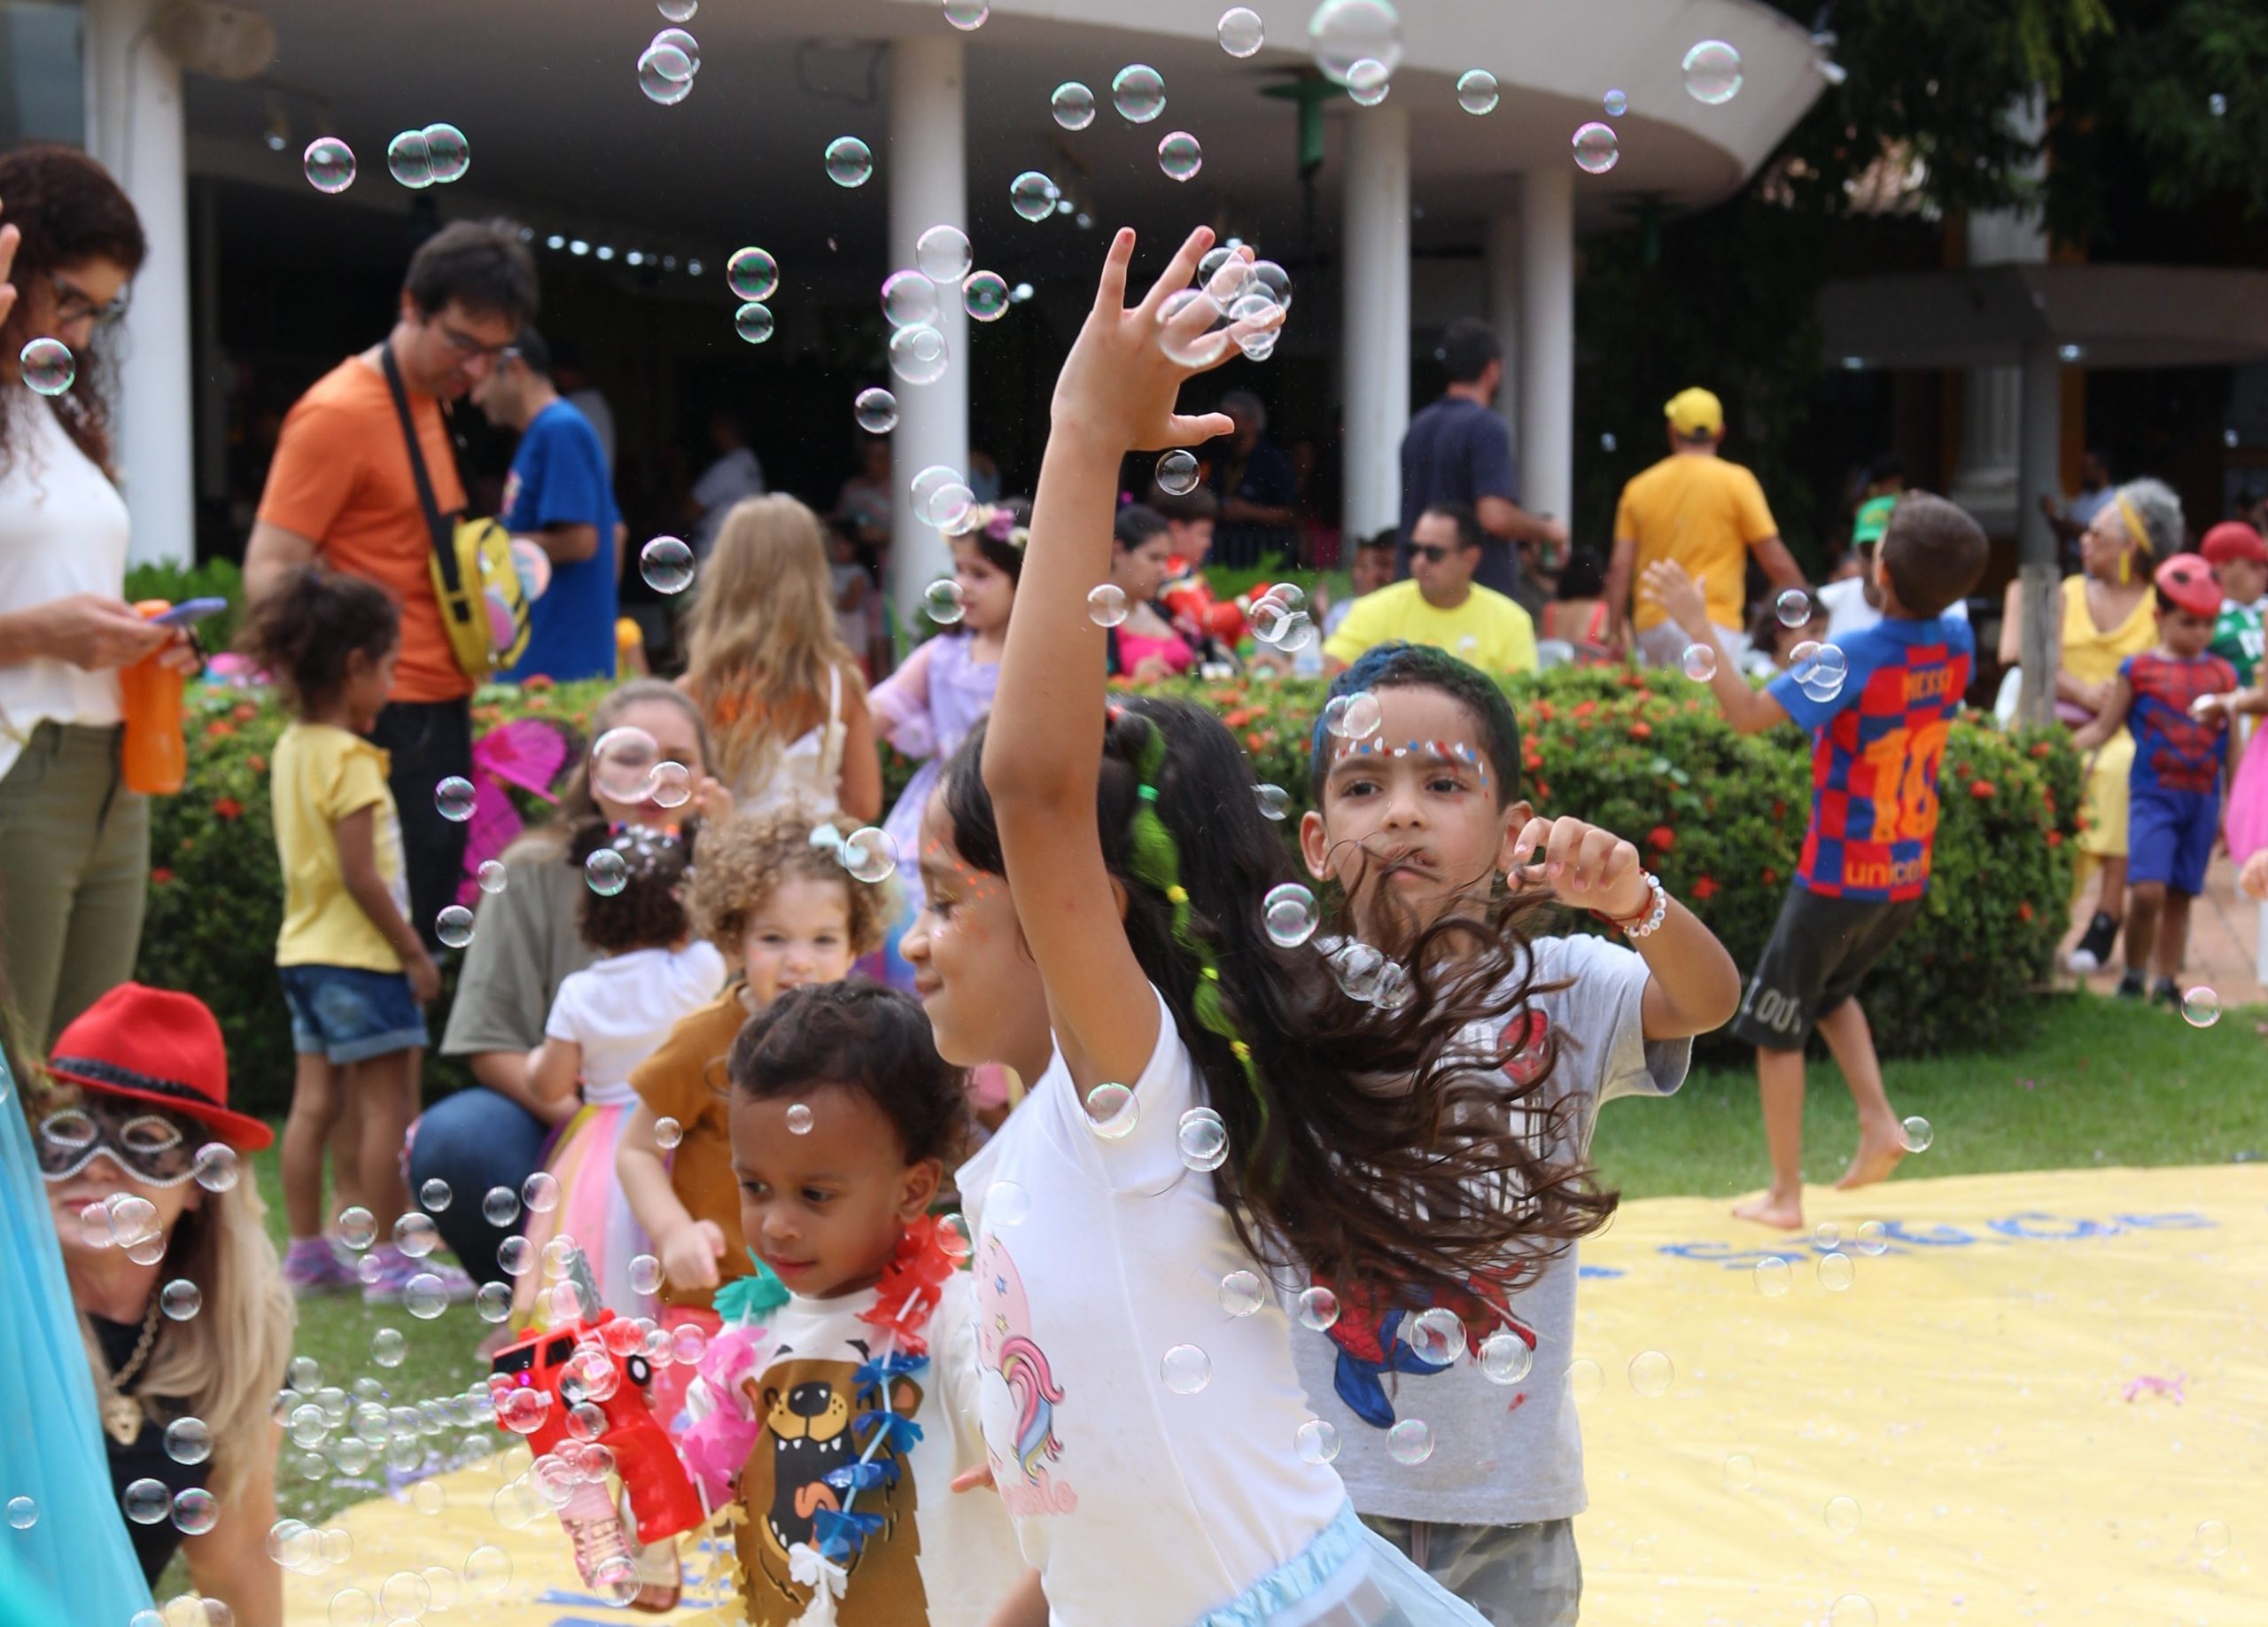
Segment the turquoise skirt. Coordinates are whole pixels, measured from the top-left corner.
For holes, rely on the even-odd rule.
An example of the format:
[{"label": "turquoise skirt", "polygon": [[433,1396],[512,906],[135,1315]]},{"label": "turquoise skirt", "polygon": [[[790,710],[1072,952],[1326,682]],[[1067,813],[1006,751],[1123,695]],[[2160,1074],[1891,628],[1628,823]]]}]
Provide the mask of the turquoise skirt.
[{"label": "turquoise skirt", "polygon": [[1488,1627],[1484,1617],[1454,1596],[1384,1538],[1369,1530],[1348,1504],[1295,1558],[1258,1581],[1229,1604],[1207,1614],[1194,1627]]}]

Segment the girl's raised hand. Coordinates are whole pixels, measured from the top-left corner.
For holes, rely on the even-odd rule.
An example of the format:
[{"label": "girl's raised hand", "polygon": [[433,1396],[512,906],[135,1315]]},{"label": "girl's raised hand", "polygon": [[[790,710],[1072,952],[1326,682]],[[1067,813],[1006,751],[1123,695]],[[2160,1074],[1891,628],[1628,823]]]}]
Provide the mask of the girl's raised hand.
[{"label": "girl's raised hand", "polygon": [[[1055,432],[1085,436],[1120,450],[1153,450],[1197,444],[1231,432],[1233,425],[1224,414],[1184,415],[1176,409],[1179,387],[1186,378],[1211,370],[1238,353],[1237,335],[1276,325],[1280,311],[1215,336],[1218,343],[1203,342],[1221,307],[1218,300],[1191,300],[1167,315],[1168,301],[1191,286],[1200,259],[1214,243],[1210,228],[1200,227],[1190,235],[1148,293],[1134,307],[1125,305],[1129,269],[1136,238],[1132,230],[1122,229],[1112,239],[1092,308],[1059,376],[1051,414]],[[1240,250],[1239,263],[1250,261],[1249,251]]]},{"label": "girl's raised hand", "polygon": [[1633,915],[1644,907],[1651,894],[1635,845],[1609,831],[1572,816],[1554,819],[1533,817],[1516,837],[1508,882],[1514,891],[1546,891],[1563,901],[1618,917]]}]

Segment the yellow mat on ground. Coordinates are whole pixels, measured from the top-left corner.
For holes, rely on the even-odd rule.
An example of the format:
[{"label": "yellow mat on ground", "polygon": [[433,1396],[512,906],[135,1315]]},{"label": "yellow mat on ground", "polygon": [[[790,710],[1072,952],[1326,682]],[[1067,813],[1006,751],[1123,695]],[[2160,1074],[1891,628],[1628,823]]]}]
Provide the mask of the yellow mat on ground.
[{"label": "yellow mat on ground", "polygon": [[[1573,1382],[1581,1407],[1592,1507],[1580,1522],[1588,1623],[1864,1627],[1868,1623],[2268,1623],[2268,1167],[2246,1165],[2151,1171],[2106,1170],[1896,1182],[1858,1194],[1811,1193],[1812,1220],[1838,1225],[1850,1281],[1815,1238],[1778,1243],[1709,1200],[1651,1200],[1627,1204],[1606,1235],[1588,1245]],[[383,1501],[347,1511],[353,1558],[320,1577],[287,1577],[291,1627],[332,1627],[341,1589],[414,1600],[417,1590],[395,1573],[454,1565],[485,1543],[509,1554],[511,1579],[501,1596],[475,1596],[458,1582],[446,1619],[474,1627],[546,1627],[693,1620],[723,1601],[697,1591],[673,1616],[636,1616],[600,1605],[577,1588],[563,1536],[548,1515],[516,1530],[491,1513],[501,1474],[485,1467],[447,1477],[438,1514]],[[1788,1262],[1787,1292],[1764,1293],[1756,1267],[1767,1257]],[[1860,1226],[1883,1221],[1882,1254],[1860,1252]]]}]

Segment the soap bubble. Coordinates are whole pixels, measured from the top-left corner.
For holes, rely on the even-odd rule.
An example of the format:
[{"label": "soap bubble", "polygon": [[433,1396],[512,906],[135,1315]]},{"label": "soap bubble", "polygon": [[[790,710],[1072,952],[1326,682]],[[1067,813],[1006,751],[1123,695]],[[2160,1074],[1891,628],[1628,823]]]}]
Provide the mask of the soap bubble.
[{"label": "soap bubble", "polygon": [[1839,1495],[1829,1499],[1824,1506],[1824,1518],[1828,1528],[1837,1536],[1849,1536],[1859,1529],[1862,1517],[1860,1506],[1853,1498]]},{"label": "soap bubble", "polygon": [[1462,74],[1456,83],[1457,98],[1463,109],[1472,115],[1485,115],[1493,112],[1499,105],[1500,92],[1496,77],[1487,71],[1475,68]]},{"label": "soap bubble", "polygon": [[1619,138],[1610,126],[1591,121],[1578,127],[1573,140],[1574,160],[1588,174],[1599,175],[1611,170],[1619,160]]},{"label": "soap bubble", "polygon": [[1376,734],[1382,721],[1382,710],[1376,696],[1366,690],[1359,690],[1332,697],[1325,706],[1324,719],[1326,732],[1334,736],[1356,741],[1366,739]]},{"label": "soap bubble", "polygon": [[1200,1347],[1184,1343],[1169,1347],[1161,1360],[1161,1377],[1167,1389],[1177,1395],[1192,1395],[1202,1391],[1209,1382],[1212,1368],[1210,1357]]},{"label": "soap bubble", "polygon": [[[1076,81],[1068,81],[1059,85],[1051,96],[1051,109],[1055,121],[1061,128],[1073,131],[1084,129],[1091,123],[1096,111],[1094,96],[1089,86]],[[1034,220],[1039,216],[1026,216]]]},{"label": "soap bubble", "polygon": [[687,75],[696,73],[701,64],[701,54],[698,42],[689,32],[681,27],[671,27],[659,31],[653,36],[650,46],[672,50],[684,60],[683,73]]},{"label": "soap bubble", "polygon": [[1926,1118],[1919,1116],[1913,1116],[1903,1119],[1901,1127],[1906,1150],[1911,1153],[1920,1153],[1928,1150],[1934,1140],[1934,1129]]},{"label": "soap bubble", "polygon": [[1754,1484],[1754,1464],[1752,1459],[1746,1454],[1736,1452],[1726,1455],[1723,1465],[1723,1476],[1727,1490],[1736,1492],[1748,1490]]},{"label": "soap bubble", "polygon": [[217,1193],[233,1189],[239,1182],[241,1166],[236,1151],[222,1142],[208,1142],[200,1147],[194,1156],[192,1167],[195,1179],[203,1189]]},{"label": "soap bubble", "polygon": [[166,1283],[160,1291],[159,1303],[163,1316],[175,1321],[185,1321],[194,1319],[202,1308],[202,1291],[196,1283],[185,1278],[176,1278]]},{"label": "soap bubble", "polygon": [[[376,1240],[377,1223],[370,1211],[360,1206],[352,1206],[341,1211],[336,1222],[338,1235],[349,1248],[357,1251],[366,1249]],[[300,1384],[295,1369],[292,1381],[295,1386],[303,1390],[314,1388],[314,1383]]]},{"label": "soap bubble", "polygon": [[634,1293],[643,1296],[652,1296],[659,1291],[664,1273],[658,1260],[649,1254],[640,1254],[630,1261],[627,1273],[630,1285]]},{"label": "soap bubble", "polygon": [[693,85],[692,70],[688,58],[672,45],[650,45],[638,60],[637,72],[641,90],[650,100],[660,105],[673,105],[688,95]]},{"label": "soap bubble", "polygon": [[882,387],[870,387],[858,393],[854,401],[854,415],[860,430],[877,435],[889,433],[896,428],[898,421],[897,401],[892,393]]},{"label": "soap bubble", "polygon": [[416,1621],[423,1617],[432,1603],[431,1586],[419,1573],[404,1569],[392,1574],[381,1586],[378,1596],[380,1608],[390,1620]]},{"label": "soap bubble", "polygon": [[928,619],[936,625],[948,626],[959,623],[965,614],[964,594],[956,580],[947,578],[932,582],[924,593],[923,610]]},{"label": "soap bubble", "polygon": [[673,23],[683,23],[691,20],[697,14],[699,0],[657,0],[657,11],[668,20]]},{"label": "soap bubble", "polygon": [[303,153],[303,168],[309,183],[326,195],[337,195],[351,186],[356,175],[356,160],[347,143],[334,136],[322,136],[310,143]]},{"label": "soap bubble", "polygon": [[747,245],[734,252],[726,264],[727,283],[734,293],[743,301],[764,301],[770,300],[778,287],[780,279],[777,263],[773,254],[759,247]]},{"label": "soap bubble", "polygon": [[190,1536],[200,1536],[210,1532],[217,1523],[220,1511],[218,1500],[210,1491],[198,1487],[186,1489],[174,1497],[172,1506],[173,1522],[178,1530]]},{"label": "soap bubble", "polygon": [[2221,1002],[2217,992],[2210,986],[2199,985],[2188,989],[2182,996],[2181,1009],[2184,1018],[2193,1026],[2199,1028],[2211,1027],[2218,1021],[2221,1014]]},{"label": "soap bubble", "polygon": [[785,1124],[791,1133],[801,1135],[809,1133],[813,1125],[813,1115],[809,1106],[800,1102],[790,1105],[785,1111]]},{"label": "soap bubble", "polygon": [[1812,619],[1811,597],[1801,588],[1790,588],[1779,594],[1775,602],[1775,614],[1781,626],[1792,629],[1803,627]]},{"label": "soap bubble", "polygon": [[1633,1357],[1627,1366],[1627,1376],[1632,1388],[1640,1396],[1655,1398],[1668,1392],[1674,1380],[1674,1363],[1665,1352],[1649,1350],[1642,1351]]},{"label": "soap bubble", "polygon": [[1853,1246],[1858,1253],[1876,1257],[1885,1253],[1889,1246],[1886,1228],[1881,1221],[1869,1220],[1861,1224],[1858,1230]]},{"label": "soap bubble", "polygon": [[1253,57],[1264,44],[1264,27],[1262,18],[1249,7],[1237,5],[1223,12],[1216,23],[1216,37],[1223,50],[1232,58],[1242,59]]},{"label": "soap bubble", "polygon": [[1709,105],[1723,105],[1738,93],[1743,82],[1740,55],[1733,46],[1722,41],[1705,40],[1691,47],[1683,58],[1682,70],[1688,92],[1697,101]]},{"label": "soap bubble", "polygon": [[493,896],[505,891],[509,877],[506,866],[499,860],[492,859],[482,861],[477,871],[477,884],[484,895]]},{"label": "soap bubble", "polygon": [[1839,646],[1829,642],[1810,646],[1805,658],[1792,664],[1790,670],[1805,694],[1815,701],[1829,701],[1840,692],[1848,673],[1848,658]]},{"label": "soap bubble", "polygon": [[975,272],[967,276],[963,285],[963,307],[973,320],[986,323],[997,321],[1007,312],[1011,300],[1007,283],[999,274],[987,270]]},{"label": "soap bubble", "polygon": [[[510,1316],[512,1293],[508,1286],[500,1282],[491,1281],[483,1283],[476,1289],[473,1301],[476,1312],[483,1320],[492,1324],[501,1324]],[[521,1242],[524,1240],[516,1238],[508,1241]]]},{"label": "soap bubble", "polygon": [[1295,1446],[1301,1460],[1313,1465],[1325,1465],[1333,1461],[1340,1452],[1340,1439],[1335,1426],[1326,1421],[1310,1418],[1301,1424],[1296,1431]]},{"label": "soap bubble", "polygon": [[1348,998],[1365,1003],[1374,1003],[1385,968],[1390,963],[1379,949],[1358,941],[1348,941],[1330,953],[1326,962],[1340,989]]},{"label": "soap bubble", "polygon": [[443,1314],[449,1302],[447,1290],[439,1276],[431,1273],[421,1273],[412,1276],[404,1287],[401,1304],[410,1314],[421,1320],[432,1320]]},{"label": "soap bubble", "polygon": [[500,1594],[509,1585],[511,1569],[509,1555],[500,1547],[485,1545],[474,1550],[466,1559],[462,1574],[466,1589],[476,1595],[492,1598]]},{"label": "soap bubble", "polygon": [[1499,1329],[1481,1341],[1479,1352],[1480,1366],[1484,1375],[1494,1382],[1503,1385],[1517,1383],[1527,1376],[1533,1366],[1533,1351],[1526,1341],[1508,1329]]},{"label": "soap bubble", "polygon": [[1036,223],[1052,214],[1060,198],[1060,190],[1051,178],[1037,171],[1026,171],[1018,175],[1012,183],[1010,191],[1012,208],[1021,219]]},{"label": "soap bubble", "polygon": [[1282,883],[1269,891],[1263,903],[1264,925],[1272,943],[1289,949],[1310,940],[1319,922],[1319,908],[1311,890],[1297,883]]},{"label": "soap bubble", "polygon": [[1159,307],[1160,347],[1169,359],[1188,367],[1208,367],[1225,354],[1231,339],[1223,330],[1229,319],[1225,307],[1209,292],[1196,289],[1178,290]]},{"label": "soap bubble", "polygon": [[145,1476],[131,1482],[124,1490],[120,1499],[127,1518],[137,1524],[151,1525],[166,1521],[172,1508],[172,1492],[161,1481]]},{"label": "soap bubble", "polygon": [[1454,1311],[1436,1305],[1418,1313],[1410,1323],[1409,1345],[1414,1356],[1437,1368],[1451,1366],[1465,1353],[1466,1339],[1463,1324]]},{"label": "soap bubble", "polygon": [[754,345],[766,343],[776,330],[775,319],[767,306],[760,303],[751,302],[742,305],[735,313],[734,324],[736,335],[745,342]]},{"label": "soap bubble", "polygon": [[1141,64],[1132,64],[1120,70],[1112,82],[1114,101],[1118,112],[1131,123],[1141,124],[1154,121],[1163,111],[1165,97],[1162,78],[1155,69]]},{"label": "soap bubble", "polygon": [[952,225],[941,224],[929,227],[918,237],[915,249],[916,264],[923,275],[940,286],[958,285],[968,274],[972,264],[970,243],[966,233]]},{"label": "soap bubble", "polygon": [[29,1530],[36,1524],[39,1512],[36,1501],[28,1495],[19,1495],[9,1499],[6,1506],[6,1520],[11,1528],[19,1530]]},{"label": "soap bubble", "polygon": [[1364,58],[1353,66],[1349,72],[1346,86],[1349,97],[1360,106],[1374,106],[1384,101],[1391,90],[1391,72],[1384,64],[1371,58]]},{"label": "soap bubble", "polygon": [[1202,167],[1202,152],[1200,144],[1194,136],[1185,131],[1173,131],[1161,139],[1157,149],[1161,169],[1171,180],[1185,183],[1195,176]]},{"label": "soap bubble", "polygon": [[2200,1550],[2209,1557],[2217,1557],[2227,1552],[2232,1544],[2230,1530],[2226,1523],[2216,1519],[2207,1519],[2197,1526],[2195,1535]]},{"label": "soap bubble", "polygon": [[1088,1094],[1084,1102],[1091,1131],[1107,1140],[1122,1140],[1138,1126],[1140,1114],[1139,1098],[1124,1084],[1110,1082],[1099,1085]]},{"label": "soap bubble", "polygon": [[405,130],[396,135],[389,144],[387,150],[388,168],[392,178],[406,188],[421,190],[432,184],[434,180],[432,161],[424,135],[420,130]]},{"label": "soap bubble", "polygon": [[1126,595],[1116,584],[1102,583],[1091,589],[1086,597],[1088,619],[1098,627],[1107,628],[1118,627],[1127,619],[1129,610]]},{"label": "soap bubble", "polygon": [[517,1223],[520,1211],[519,1196],[511,1187],[500,1185],[489,1189],[483,1200],[482,1211],[484,1218],[489,1225],[501,1228]]},{"label": "soap bubble", "polygon": [[407,1337],[397,1328],[381,1327],[373,1335],[370,1344],[370,1357],[377,1366],[390,1369],[399,1367],[407,1357]]},{"label": "soap bubble", "polygon": [[1262,815],[1272,821],[1280,821],[1286,817],[1292,805],[1290,795],[1282,787],[1268,783],[1255,785],[1255,795]]},{"label": "soap bubble", "polygon": [[899,328],[891,337],[888,346],[892,372],[909,384],[920,385],[931,384],[943,376],[949,361],[946,339],[940,331],[925,323]]},{"label": "soap bubble", "polygon": [[1432,1455],[1434,1444],[1433,1430],[1422,1419],[1406,1418],[1397,1421],[1389,1428],[1387,1442],[1389,1453],[1398,1463],[1413,1467],[1425,1462]]},{"label": "soap bubble", "polygon": [[682,1139],[682,1127],[678,1120],[670,1117],[661,1117],[655,1121],[654,1138],[657,1148],[666,1151],[672,1150],[679,1146]]},{"label": "soap bubble", "polygon": [[871,177],[874,167],[872,154],[866,143],[853,136],[845,136],[831,140],[825,151],[825,168],[831,181],[845,189],[863,186]]},{"label": "soap bubble", "polygon": [[201,1464],[210,1458],[214,1444],[212,1430],[203,1420],[190,1415],[170,1421],[163,1432],[163,1444],[167,1456],[175,1462],[189,1466]]},{"label": "soap bubble", "polygon": [[894,837],[880,827],[864,827],[853,832],[843,843],[842,859],[844,867],[856,880],[872,884],[885,881],[896,869],[900,860]]},{"label": "soap bubble", "polygon": [[1184,449],[1168,451],[1157,463],[1154,478],[1161,489],[1171,494],[1185,494],[1194,490],[1199,481],[1200,465],[1195,455]]},{"label": "soap bubble", "polygon": [[968,1223],[964,1214],[948,1213],[940,1219],[936,1235],[941,1251],[957,1264],[966,1262],[973,1252],[973,1242]]},{"label": "soap bubble", "polygon": [[584,869],[586,883],[592,892],[602,897],[612,897],[619,894],[627,884],[627,866],[622,855],[611,848],[600,848],[590,853],[585,861]]},{"label": "soap bubble", "polygon": [[972,31],[981,27],[989,19],[990,8],[985,0],[944,0],[943,10],[945,19],[952,27],[964,32]]},{"label": "soap bubble", "polygon": [[426,148],[431,181],[436,183],[447,184],[460,179],[470,168],[469,142],[461,130],[447,122],[426,126],[421,134]]},{"label": "soap bubble", "polygon": [[51,337],[36,337],[26,344],[19,353],[19,368],[24,383],[37,393],[50,397],[59,395],[70,389],[75,379],[75,360],[67,346]]},{"label": "soap bubble", "polygon": [[1713,678],[1717,669],[1718,660],[1717,651],[1713,642],[1694,642],[1686,647],[1681,658],[1682,670],[1688,678],[1696,681],[1705,682]]},{"label": "soap bubble", "polygon": [[517,1389],[509,1392],[497,1405],[497,1421],[502,1428],[524,1436],[532,1435],[542,1427],[549,1411],[550,1397],[547,1391],[529,1389]]},{"label": "soap bubble", "polygon": [[1378,61],[1389,74],[1399,66],[1402,53],[1401,23],[1394,7],[1386,0],[1325,0],[1314,12],[1309,22],[1309,43],[1318,66],[1334,83],[1347,84],[1355,64],[1366,59]]},{"label": "soap bubble", "polygon": [[601,797],[620,803],[636,803],[646,798],[655,765],[662,759],[660,750],[653,736],[642,728],[628,726],[610,729],[600,735],[592,746],[589,761],[590,787]]},{"label": "soap bubble", "polygon": [[1828,1627],[1876,1627],[1879,1615],[1871,1600],[1863,1595],[1852,1593],[1839,1596],[1829,1608]]},{"label": "soap bubble", "polygon": [[1766,1297],[1780,1297],[1789,1292],[1792,1282],[1792,1273],[1787,1260],[1777,1257],[1772,1257],[1757,1262],[1753,1273],[1758,1291]]},{"label": "soap bubble", "polygon": [[1239,1269],[1227,1273],[1221,1281],[1218,1297],[1223,1310],[1231,1317],[1240,1318],[1255,1313],[1265,1301],[1265,1291],[1260,1277],[1250,1270]]},{"label": "soap bubble", "polygon": [[392,1231],[394,1245],[407,1257],[422,1259],[430,1256],[439,1244],[439,1235],[434,1222],[425,1214],[409,1211],[398,1218]]},{"label": "soap bubble", "polygon": [[669,596],[681,592],[693,583],[695,562],[693,550],[683,540],[674,536],[662,535],[650,539],[641,549],[639,566],[641,578],[656,591]]},{"label": "soap bubble", "polygon": [[524,1209],[532,1213],[549,1213],[557,1207],[560,1196],[559,1182],[548,1171],[539,1171],[531,1174],[522,1185],[521,1198]]},{"label": "soap bubble", "polygon": [[473,935],[474,915],[471,910],[461,905],[445,906],[438,914],[435,922],[435,937],[445,947],[462,948],[470,943]]},{"label": "soap bubble", "polygon": [[1340,1313],[1340,1304],[1332,1289],[1317,1284],[1302,1291],[1296,1301],[1296,1316],[1301,1326],[1312,1331],[1325,1332],[1337,1323]]},{"label": "soap bubble", "polygon": [[1178,1125],[1177,1140],[1181,1158],[1185,1167],[1200,1173],[1217,1170],[1227,1159],[1229,1146],[1227,1130],[1219,1114],[1208,1107],[1198,1107],[1183,1113]]},{"label": "soap bubble", "polygon": [[446,1211],[453,1199],[453,1193],[447,1180],[435,1177],[427,1179],[420,1187],[419,1199],[421,1206],[431,1214]]},{"label": "soap bubble", "polygon": [[1624,92],[1618,89],[1609,89],[1603,99],[1603,109],[1609,117],[1621,117],[1626,113],[1627,107],[1627,98]]},{"label": "soap bubble", "polygon": [[1851,1287],[1854,1279],[1854,1265],[1850,1257],[1838,1251],[1831,1251],[1819,1257],[1816,1268],[1817,1276],[1821,1287],[1830,1292],[1845,1292]]},{"label": "soap bubble", "polygon": [[1586,1405],[1599,1397],[1604,1387],[1604,1374],[1598,1364],[1588,1358],[1578,1357],[1570,1362],[1566,1373],[1569,1397],[1579,1405]]}]

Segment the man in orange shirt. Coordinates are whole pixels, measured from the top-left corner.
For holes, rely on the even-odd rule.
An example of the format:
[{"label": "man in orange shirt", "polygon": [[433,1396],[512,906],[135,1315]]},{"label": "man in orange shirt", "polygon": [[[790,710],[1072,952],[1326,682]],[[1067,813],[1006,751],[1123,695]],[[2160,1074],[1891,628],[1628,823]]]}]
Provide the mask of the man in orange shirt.
[{"label": "man in orange shirt", "polygon": [[310,562],[378,583],[402,608],[402,645],[392,690],[370,736],[390,757],[390,783],[400,814],[414,923],[431,943],[438,914],[457,892],[466,828],[439,816],[434,790],[443,779],[471,774],[470,696],[474,685],[454,663],[431,588],[429,561],[435,543],[418,496],[406,437],[382,364],[389,349],[405,385],[426,471],[445,527],[467,506],[443,403],[462,397],[487,376],[537,307],[535,268],[513,224],[458,221],[443,228],[418,248],[408,264],[393,331],[383,343],[342,362],[307,390],[285,418],[246,553],[244,577],[247,599],[257,603],[296,567]]},{"label": "man in orange shirt", "polygon": [[1805,586],[1803,574],[1780,538],[1759,482],[1750,470],[1718,456],[1725,428],[1721,403],[1713,393],[1695,386],[1678,393],[1664,407],[1671,454],[1627,483],[1617,510],[1605,600],[1614,619],[1611,642],[1619,642],[1626,616],[1635,627],[1641,658],[1654,666],[1676,666],[1689,640],[1656,602],[1643,601],[1631,611],[1631,589],[1646,566],[1658,560],[1674,561],[1703,587],[1723,659],[1736,666],[1747,651],[1744,603],[1746,564],[1751,552],[1775,590]]}]

